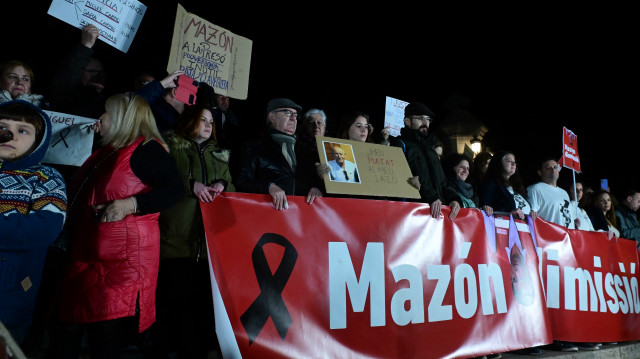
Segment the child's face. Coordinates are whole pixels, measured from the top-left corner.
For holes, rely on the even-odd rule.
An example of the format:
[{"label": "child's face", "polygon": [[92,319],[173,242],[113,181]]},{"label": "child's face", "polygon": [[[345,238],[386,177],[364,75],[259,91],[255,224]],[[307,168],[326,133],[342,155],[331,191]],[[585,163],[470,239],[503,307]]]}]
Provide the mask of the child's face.
[{"label": "child's face", "polygon": [[35,128],[32,124],[25,122],[6,119],[0,119],[0,129],[10,131],[13,135],[13,139],[0,145],[0,160],[12,160],[17,159],[28,153],[35,141],[36,136],[36,132]]}]

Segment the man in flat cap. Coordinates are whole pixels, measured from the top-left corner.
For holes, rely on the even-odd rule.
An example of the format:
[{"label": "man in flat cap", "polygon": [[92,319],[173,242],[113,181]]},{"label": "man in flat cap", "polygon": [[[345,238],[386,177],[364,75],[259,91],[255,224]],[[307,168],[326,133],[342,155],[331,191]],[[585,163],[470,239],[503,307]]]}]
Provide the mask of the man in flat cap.
[{"label": "man in flat cap", "polygon": [[242,154],[240,170],[236,182],[236,189],[242,192],[270,194],[276,210],[288,209],[287,195],[307,195],[307,203],[311,204],[316,197],[323,196],[318,188],[310,186],[309,182],[316,173],[302,173],[297,170],[297,162],[295,151],[297,119],[303,109],[289,98],[276,98],[269,101],[267,107],[267,132],[264,138],[247,143]]},{"label": "man in flat cap", "polygon": [[460,200],[456,193],[446,185],[446,179],[438,155],[434,149],[434,145],[439,141],[437,137],[428,133],[429,126],[433,120],[434,114],[426,105],[418,102],[412,102],[405,107],[404,126],[401,130],[400,136],[390,139],[391,145],[403,148],[409,166],[414,177],[408,181],[420,191],[421,201],[429,204],[433,218],[440,218],[442,202],[448,204],[451,208],[449,219],[454,219],[460,208]]}]

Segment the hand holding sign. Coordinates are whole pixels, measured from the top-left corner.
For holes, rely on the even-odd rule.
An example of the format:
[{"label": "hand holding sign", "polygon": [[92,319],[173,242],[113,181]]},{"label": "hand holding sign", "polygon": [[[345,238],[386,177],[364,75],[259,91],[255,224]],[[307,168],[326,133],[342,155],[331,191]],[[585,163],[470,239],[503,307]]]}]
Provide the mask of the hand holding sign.
[{"label": "hand holding sign", "polygon": [[179,76],[184,74],[184,72],[182,71],[177,70],[172,72],[166,77],[160,81],[164,89],[171,88],[173,88],[177,86],[177,82],[176,82]]},{"label": "hand holding sign", "polygon": [[82,28],[81,37],[81,42],[84,46],[88,48],[92,48],[94,46],[95,42],[99,36],[99,29],[94,25],[90,24],[88,25],[87,25]]},{"label": "hand holding sign", "polygon": [[[146,6],[135,0],[113,0],[109,1],[85,0],[53,0],[47,13],[73,26],[83,29],[82,44],[90,48],[95,44],[95,40],[99,39],[112,46],[126,53],[132,42],[146,10]],[[84,28],[90,26],[85,33]]]}]

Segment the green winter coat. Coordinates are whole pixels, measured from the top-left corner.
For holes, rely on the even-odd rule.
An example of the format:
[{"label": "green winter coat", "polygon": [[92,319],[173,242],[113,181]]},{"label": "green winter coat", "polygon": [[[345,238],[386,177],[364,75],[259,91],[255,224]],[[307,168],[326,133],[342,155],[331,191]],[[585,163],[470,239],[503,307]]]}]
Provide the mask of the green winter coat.
[{"label": "green winter coat", "polygon": [[161,236],[161,259],[174,258],[185,258],[202,259],[207,257],[202,217],[198,200],[193,193],[193,185],[196,180],[208,186],[221,180],[225,187],[224,191],[231,192],[235,191],[228,166],[229,151],[219,149],[215,141],[211,140],[205,143],[201,150],[198,149],[198,144],[194,141],[186,139],[170,131],[165,137],[170,153],[176,164],[181,176],[186,195],[182,200],[172,207],[162,212],[159,221]]}]

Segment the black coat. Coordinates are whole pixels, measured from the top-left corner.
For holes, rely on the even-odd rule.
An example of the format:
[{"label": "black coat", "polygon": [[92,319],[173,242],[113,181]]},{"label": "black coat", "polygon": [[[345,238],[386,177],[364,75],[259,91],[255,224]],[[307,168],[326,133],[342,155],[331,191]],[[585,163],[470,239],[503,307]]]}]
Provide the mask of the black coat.
[{"label": "black coat", "polygon": [[482,182],[480,194],[480,207],[487,205],[491,207],[494,211],[501,212],[510,212],[516,209],[514,195],[509,192],[505,186],[500,184],[495,180],[490,179],[486,179]]},{"label": "black coat", "polygon": [[239,172],[235,182],[236,190],[241,192],[269,194],[269,186],[273,183],[282,189],[288,195],[307,195],[310,188],[309,179],[299,171],[294,171],[289,164],[282,153],[281,146],[277,143],[267,134],[264,138],[252,141],[246,143],[242,151]]},{"label": "black coat", "polygon": [[601,209],[595,206],[592,206],[587,209],[587,213],[590,219],[595,230],[609,231],[608,223]]},{"label": "black coat", "polygon": [[105,101],[104,91],[99,92],[89,86],[82,86],[81,79],[83,73],[93,54],[93,50],[81,44],[78,44],[73,47],[68,55],[61,63],[52,80],[49,91],[50,109],[54,111],[97,119],[106,111],[104,107]]},{"label": "black coat", "polygon": [[391,146],[402,147],[413,176],[419,176],[421,201],[427,203],[432,203],[437,200],[441,200],[442,204],[447,205],[453,201],[461,201],[457,193],[447,186],[446,179],[438,156],[433,147],[438,139],[433,135],[423,135],[417,130],[404,127],[401,131],[400,137],[390,137]]}]

